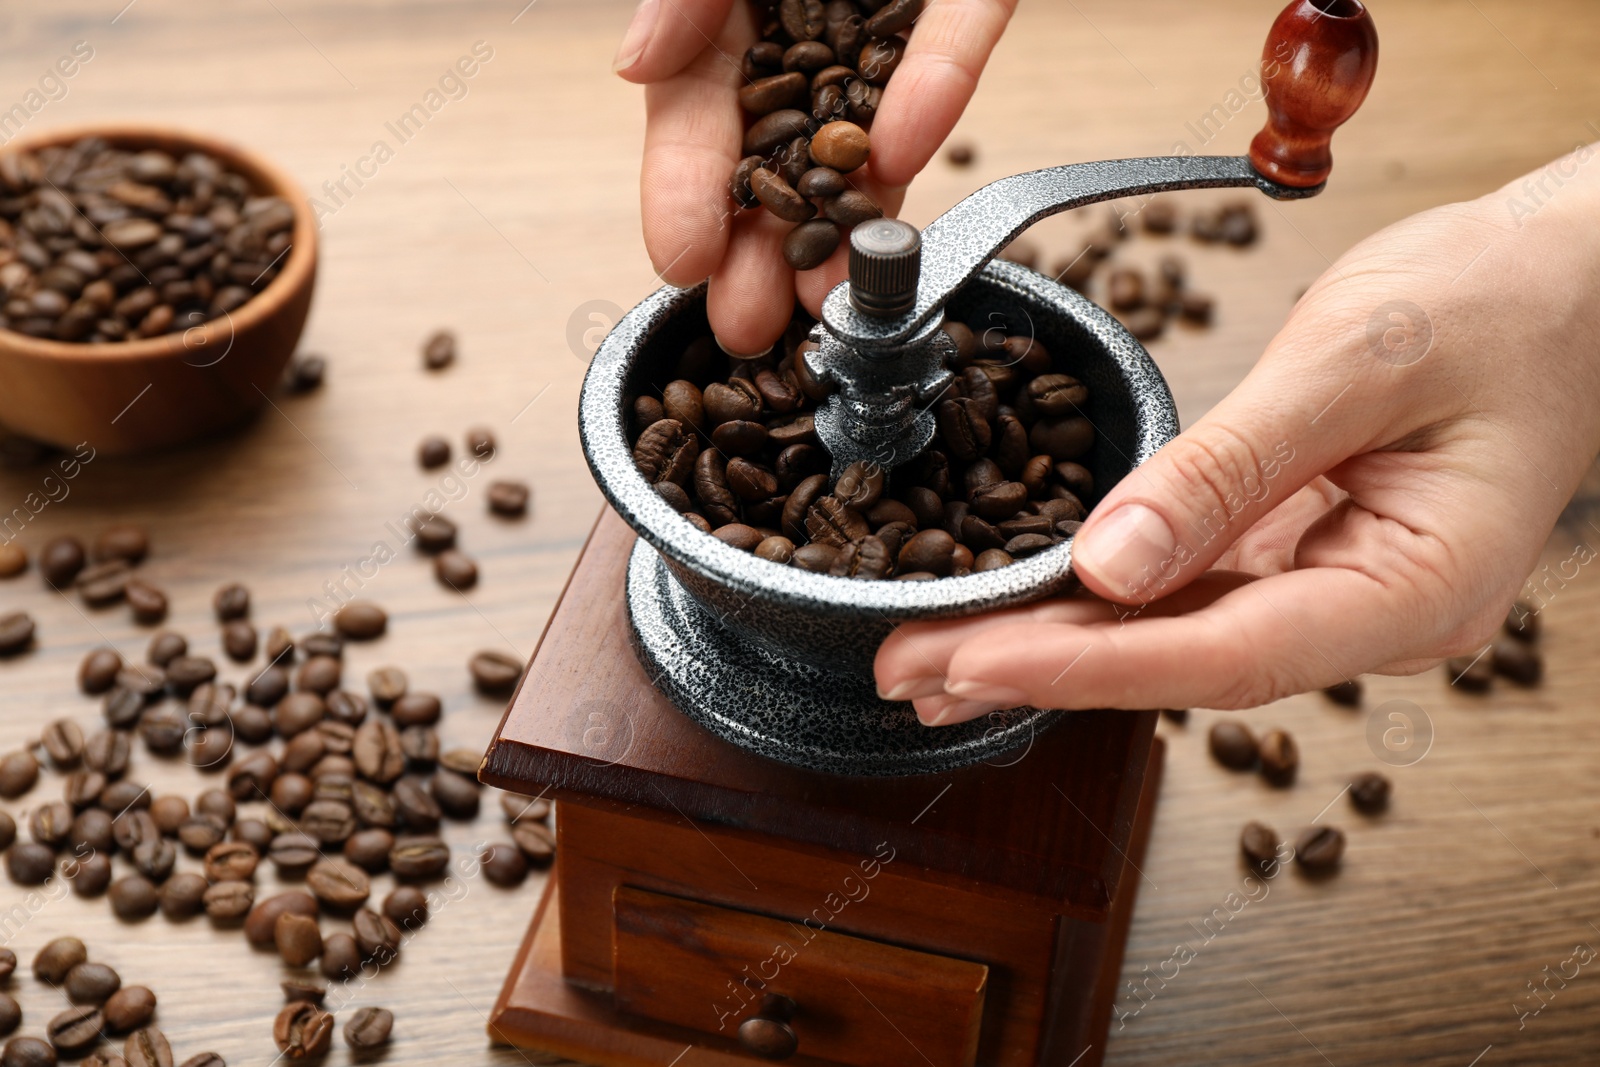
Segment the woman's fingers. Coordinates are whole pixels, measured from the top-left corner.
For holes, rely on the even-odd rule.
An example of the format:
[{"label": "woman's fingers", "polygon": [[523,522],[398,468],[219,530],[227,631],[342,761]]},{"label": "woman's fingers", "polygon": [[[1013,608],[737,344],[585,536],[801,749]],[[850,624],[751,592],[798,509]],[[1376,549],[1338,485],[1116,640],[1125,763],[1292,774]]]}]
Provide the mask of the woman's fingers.
[{"label": "woman's fingers", "polygon": [[[727,20],[734,0],[642,0],[629,24],[613,61],[613,70],[626,80],[641,84],[664,80],[679,73],[704,50],[715,45]],[[730,54],[736,71],[743,49]]]},{"label": "woman's fingers", "polygon": [[905,56],[888,83],[871,131],[874,174],[889,185],[905,186],[920,172],[948,135],[970,99],[989,56],[1015,8],[1015,0],[932,0],[914,24]]},{"label": "woman's fingers", "polygon": [[[716,26],[714,44],[699,37],[699,48],[678,72],[645,87],[647,121],[641,177],[641,211],[646,249],[657,272],[669,284],[688,287],[712,274],[726,253],[732,204],[727,181],[739,158],[744,124],[736,92],[742,80],[737,58],[755,35],[746,6],[741,3],[738,10]],[[656,18],[681,31],[686,22],[672,8],[684,0],[660,0],[666,10]],[[699,8],[715,8],[715,3],[700,3]]]},{"label": "woman's fingers", "polygon": [[707,310],[713,333],[726,350],[739,355],[754,355],[764,352],[783,336],[794,311],[794,272],[782,257],[782,238],[793,226],[764,210],[742,212],[732,218],[726,253],[711,277],[708,291]]}]

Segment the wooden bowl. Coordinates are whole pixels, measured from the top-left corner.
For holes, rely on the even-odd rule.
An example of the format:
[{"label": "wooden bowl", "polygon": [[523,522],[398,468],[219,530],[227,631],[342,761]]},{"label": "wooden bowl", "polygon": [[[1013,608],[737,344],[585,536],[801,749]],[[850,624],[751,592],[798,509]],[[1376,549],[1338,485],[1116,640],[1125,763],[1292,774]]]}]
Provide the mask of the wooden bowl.
[{"label": "wooden bowl", "polygon": [[294,207],[292,243],[278,274],[267,287],[231,313],[184,332],[119,343],[71,343],[37,338],[0,328],[0,425],[25,436],[69,448],[86,441],[100,454],[127,454],[173,446],[205,436],[241,422],[261,407],[279,383],[300,336],[311,304],[317,264],[317,226],[303,191],[286,174],[257,155],[210,136],[154,127],[121,124],[63,129],[6,144],[3,152],[28,151],[97,135],[118,148],[156,148],[177,156],[199,149],[247,178],[261,195],[280,195]]}]

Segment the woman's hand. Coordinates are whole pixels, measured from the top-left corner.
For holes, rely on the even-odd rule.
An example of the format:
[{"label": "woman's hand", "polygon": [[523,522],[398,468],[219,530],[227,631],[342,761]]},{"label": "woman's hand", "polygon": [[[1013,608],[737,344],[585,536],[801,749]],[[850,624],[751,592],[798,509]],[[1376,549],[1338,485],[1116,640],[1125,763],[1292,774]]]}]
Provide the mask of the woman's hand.
[{"label": "woman's hand", "polygon": [[1600,175],[1589,173],[1591,146],[1532,176],[1543,192],[1535,200],[1522,180],[1478,201],[1434,209],[1391,226],[1352,249],[1304,295],[1255,368],[1229,397],[1106,495],[1076,537],[1072,564],[1090,593],[978,618],[903,626],[883,645],[875,664],[880,691],[891,699],[913,699],[924,723],[945,725],[1018,704],[1057,708],[1248,707],[1369,672],[1409,673],[1482,646],[1503,620],[1600,443]]},{"label": "woman's hand", "polygon": [[[620,77],[646,86],[647,125],[641,181],[641,204],[646,248],[661,277],[671,285],[689,286],[709,277],[708,310],[713,331],[725,347],[736,353],[761,353],[781,336],[792,315],[795,295],[816,316],[827,292],[846,276],[846,243],[821,267],[797,275],[782,258],[781,241],[791,226],[761,209],[736,212],[727,185],[739,157],[745,122],[738,100],[741,58],[759,34],[748,0],[642,0],[613,63]],[[1010,17],[1016,0],[929,0],[910,33],[907,53],[888,83],[870,131],[872,149],[868,165],[847,177],[891,215],[898,211],[906,184],[923,168],[951,130],[971,96],[987,58]]]}]

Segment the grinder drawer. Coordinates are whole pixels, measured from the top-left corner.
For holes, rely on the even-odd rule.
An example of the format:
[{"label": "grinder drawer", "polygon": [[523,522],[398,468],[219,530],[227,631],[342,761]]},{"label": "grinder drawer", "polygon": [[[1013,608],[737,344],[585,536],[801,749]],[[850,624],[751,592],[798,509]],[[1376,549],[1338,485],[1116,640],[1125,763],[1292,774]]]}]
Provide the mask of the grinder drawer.
[{"label": "grinder drawer", "polygon": [[795,1059],[872,1067],[890,1063],[924,1063],[932,1067],[971,1067],[975,1059],[989,970],[986,965],[898,947],[793,922],[622,886],[615,891],[614,992],[618,1007],[642,1016],[720,1036],[738,1044],[740,1023],[761,1012],[764,995],[786,996],[796,1006],[789,1023],[798,1039]]}]

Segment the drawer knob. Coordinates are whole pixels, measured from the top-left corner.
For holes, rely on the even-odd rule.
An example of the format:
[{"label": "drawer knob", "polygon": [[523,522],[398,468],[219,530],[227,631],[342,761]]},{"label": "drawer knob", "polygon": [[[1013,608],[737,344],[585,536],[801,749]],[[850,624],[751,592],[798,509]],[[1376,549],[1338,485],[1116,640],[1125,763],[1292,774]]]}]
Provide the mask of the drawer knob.
[{"label": "drawer knob", "polygon": [[738,1032],[739,1042],[748,1051],[769,1060],[783,1060],[793,1055],[798,1047],[798,1036],[788,1022],[796,1010],[795,1002],[786,996],[769,994],[764,996],[759,1012],[741,1023]]}]

